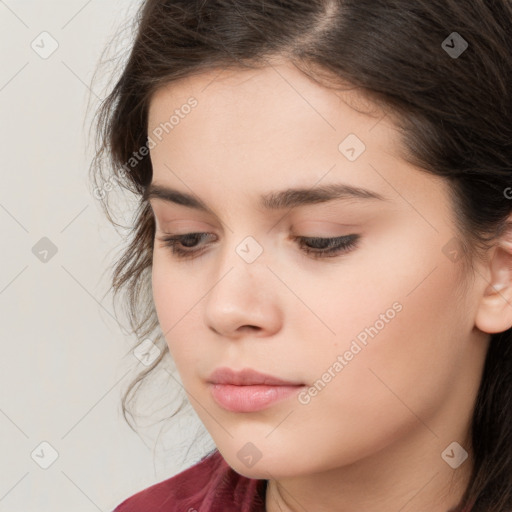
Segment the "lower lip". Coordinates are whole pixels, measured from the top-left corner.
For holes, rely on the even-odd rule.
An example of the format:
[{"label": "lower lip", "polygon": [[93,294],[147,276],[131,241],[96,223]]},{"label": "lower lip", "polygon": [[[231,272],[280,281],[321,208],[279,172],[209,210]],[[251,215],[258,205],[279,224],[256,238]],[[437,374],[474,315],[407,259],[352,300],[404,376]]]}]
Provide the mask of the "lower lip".
[{"label": "lower lip", "polygon": [[297,392],[305,386],[292,385],[288,386],[284,385],[277,386],[265,385],[248,385],[210,384],[210,390],[214,399],[220,406],[229,411],[236,412],[252,412],[264,409],[274,403],[298,393]]}]

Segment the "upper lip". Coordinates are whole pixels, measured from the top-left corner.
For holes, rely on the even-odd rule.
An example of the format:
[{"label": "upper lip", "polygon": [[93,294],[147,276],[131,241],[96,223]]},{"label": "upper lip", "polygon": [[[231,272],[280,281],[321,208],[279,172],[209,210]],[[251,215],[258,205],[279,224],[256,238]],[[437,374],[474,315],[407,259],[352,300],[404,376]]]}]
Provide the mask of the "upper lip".
[{"label": "upper lip", "polygon": [[297,386],[303,383],[288,381],[266,374],[262,373],[250,368],[246,368],[240,371],[237,371],[226,367],[222,367],[215,370],[208,378],[208,382],[216,384],[249,385],[274,385],[278,386],[291,385]]}]

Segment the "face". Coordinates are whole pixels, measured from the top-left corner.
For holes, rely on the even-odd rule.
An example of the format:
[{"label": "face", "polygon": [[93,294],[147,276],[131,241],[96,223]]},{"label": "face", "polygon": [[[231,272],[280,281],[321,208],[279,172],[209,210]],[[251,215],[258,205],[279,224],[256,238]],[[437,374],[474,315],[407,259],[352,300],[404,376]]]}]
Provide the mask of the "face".
[{"label": "face", "polygon": [[[437,449],[436,458],[453,441],[464,442],[445,426],[454,425],[461,436],[469,426],[471,401],[477,387],[483,349],[472,321],[477,305],[470,292],[462,298],[455,292],[460,285],[459,264],[449,251],[456,234],[447,183],[415,168],[399,157],[400,139],[391,121],[376,109],[363,111],[370,105],[354,91],[341,92],[323,88],[286,62],[256,70],[209,72],[184,79],[159,90],[152,98],[149,115],[150,155],[153,167],[152,184],[191,196],[203,209],[176,195],[150,194],[149,199],[156,222],[152,276],[154,300],[159,322],[189,400],[225,458],[239,472],[254,479],[314,473],[368,460],[386,451],[397,453],[414,443]],[[296,385],[264,388],[214,387],[208,382],[213,371],[223,366],[237,371],[250,368]],[[323,187],[353,187],[330,200]],[[283,195],[287,189],[302,189],[306,192]]]}]

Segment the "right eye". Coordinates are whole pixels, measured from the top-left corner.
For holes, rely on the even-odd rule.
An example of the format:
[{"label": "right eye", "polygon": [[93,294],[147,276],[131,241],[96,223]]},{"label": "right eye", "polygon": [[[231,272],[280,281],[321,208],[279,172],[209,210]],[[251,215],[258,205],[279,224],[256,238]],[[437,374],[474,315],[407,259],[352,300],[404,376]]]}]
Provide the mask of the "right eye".
[{"label": "right eye", "polygon": [[194,247],[198,239],[204,239],[210,235],[207,233],[189,233],[182,235],[173,235],[162,237],[160,240],[164,242],[164,246],[170,248],[172,255],[173,255],[179,258],[184,258],[192,256],[199,251],[193,249],[189,250],[181,248],[183,247],[187,248]]}]

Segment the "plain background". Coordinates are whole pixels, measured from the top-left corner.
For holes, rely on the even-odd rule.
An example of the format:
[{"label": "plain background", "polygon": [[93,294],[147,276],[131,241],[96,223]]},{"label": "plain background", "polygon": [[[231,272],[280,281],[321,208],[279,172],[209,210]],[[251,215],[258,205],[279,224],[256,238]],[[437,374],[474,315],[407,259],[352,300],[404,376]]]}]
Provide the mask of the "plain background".
[{"label": "plain background", "polygon": [[[88,173],[92,153],[87,104],[104,98],[104,90],[89,88],[103,50],[123,24],[132,17],[140,2],[124,0],[0,0],[0,138],[1,160],[0,204],[1,261],[0,270],[1,353],[0,364],[0,512],[109,512],[124,499],[147,486],[170,477],[195,462],[214,445],[190,406],[169,428],[169,422],[133,432],[121,417],[121,391],[145,367],[129,350],[140,341],[120,329],[112,304],[108,269],[122,245],[123,239],[106,220],[91,190]],[[157,386],[155,395],[167,393],[165,386]]]}]

